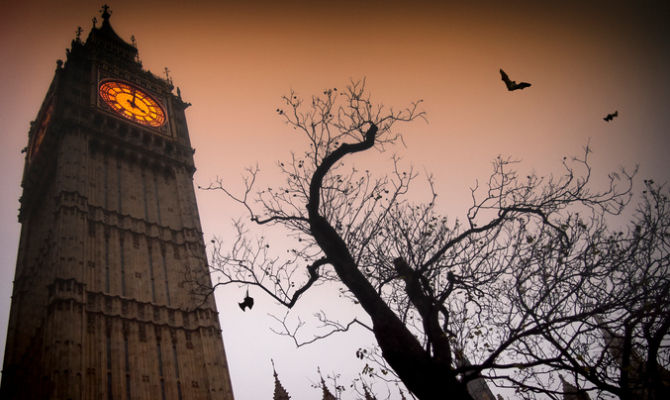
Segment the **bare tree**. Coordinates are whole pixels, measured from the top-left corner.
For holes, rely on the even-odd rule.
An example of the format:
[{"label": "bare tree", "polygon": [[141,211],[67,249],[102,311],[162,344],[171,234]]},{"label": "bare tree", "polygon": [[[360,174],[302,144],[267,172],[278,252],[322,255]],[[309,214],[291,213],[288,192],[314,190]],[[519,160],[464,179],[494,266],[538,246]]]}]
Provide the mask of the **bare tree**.
[{"label": "bare tree", "polygon": [[[400,141],[396,124],[424,118],[418,101],[399,111],[372,102],[363,82],[352,82],[345,90],[329,89],[305,102],[293,92],[284,98],[277,115],[307,139],[308,150],[278,165],[287,183],[262,190],[256,189],[258,168],[248,170],[243,193],[237,195],[219,180],[206,189],[223,191],[246,209],[253,224],[284,229],[297,245],[281,257],[271,251],[263,235],[249,236],[240,222],[237,237],[230,243],[215,242],[210,268],[219,276],[219,285],[233,284],[256,285],[285,307],[292,308],[304,293],[323,281],[336,281],[344,286],[343,296],[359,305],[370,318],[369,325],[356,319],[341,325],[322,315],[322,322],[336,331],[344,331],[357,322],[373,332],[385,364],[418,399],[471,398],[466,384],[482,377],[498,385],[514,387],[525,398],[541,392],[552,397],[561,394],[559,371],[594,393],[611,393],[624,398],[638,392],[630,386],[654,383],[668,363],[668,321],[667,197],[651,185],[632,229],[613,233],[607,228],[608,216],[619,214],[630,201],[633,174],[613,173],[603,190],[592,189],[588,147],[582,157],[563,160],[563,173],[556,177],[518,176],[513,160],[497,157],[487,184],[472,189],[472,204],[464,221],[450,221],[438,212],[432,177],[426,179],[432,194],[424,203],[413,203],[407,194],[418,175],[411,169],[403,170],[395,157],[391,172],[381,176],[346,165],[356,153],[371,156]],[[645,372],[634,379],[628,371],[633,355],[646,350]],[[618,356],[611,349],[615,335],[623,335]],[[295,331],[284,325],[286,334],[295,336]]]},{"label": "bare tree", "polygon": [[[647,179],[640,203],[627,230],[607,231],[601,218],[588,224],[578,222],[574,228],[586,232],[579,241],[571,240],[573,249],[564,255],[547,257],[547,242],[541,242],[523,265],[524,271],[515,278],[516,286],[510,289],[512,303],[542,328],[542,341],[523,338],[515,343],[516,353],[525,360],[534,360],[544,366],[545,382],[551,381],[549,377],[560,371],[573,375],[581,385],[602,397],[612,394],[622,399],[670,399],[670,292],[670,207],[667,190]],[[519,386],[539,385],[542,375],[531,369],[520,373]],[[534,277],[540,277],[542,281],[539,285],[533,282]],[[527,293],[537,287],[538,293]]]}]

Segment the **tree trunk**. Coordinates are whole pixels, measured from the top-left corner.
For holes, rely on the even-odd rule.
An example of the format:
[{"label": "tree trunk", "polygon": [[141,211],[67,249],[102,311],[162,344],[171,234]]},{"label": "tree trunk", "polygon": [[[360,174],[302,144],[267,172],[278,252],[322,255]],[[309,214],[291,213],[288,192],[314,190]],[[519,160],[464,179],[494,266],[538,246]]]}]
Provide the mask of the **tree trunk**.
[{"label": "tree trunk", "polygon": [[409,390],[421,400],[455,399],[471,400],[465,385],[457,380],[453,371],[453,367],[443,360],[432,358],[406,326],[388,306],[358,269],[344,242],[330,224],[321,215],[312,215],[310,219],[312,233],[342,282],[354,295],[372,320],[374,333],[385,359],[398,375]]},{"label": "tree trunk", "polygon": [[325,157],[312,176],[307,207],[311,233],[342,282],[354,295],[372,320],[374,333],[385,359],[410,391],[421,400],[453,399],[458,400],[473,400],[466,390],[466,385],[458,382],[448,359],[432,358],[428,350],[424,349],[416,338],[384,301],[371,284],[359,270],[344,241],[326,219],[319,213],[320,195],[323,179],[333,165],[346,155],[367,150],[373,147],[378,129],[375,124],[371,124],[362,142],[351,144],[342,144],[337,150]]}]

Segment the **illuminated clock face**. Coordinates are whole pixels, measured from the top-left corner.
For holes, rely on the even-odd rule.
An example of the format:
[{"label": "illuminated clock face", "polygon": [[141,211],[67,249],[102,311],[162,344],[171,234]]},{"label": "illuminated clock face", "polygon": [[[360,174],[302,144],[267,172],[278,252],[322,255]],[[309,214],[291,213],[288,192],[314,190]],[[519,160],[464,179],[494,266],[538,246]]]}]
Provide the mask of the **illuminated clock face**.
[{"label": "illuminated clock face", "polygon": [[102,100],[113,110],[122,116],[127,119],[147,126],[156,127],[162,126],[165,122],[165,112],[158,102],[151,96],[137,87],[121,81],[111,80],[105,80],[99,86],[99,93]]}]

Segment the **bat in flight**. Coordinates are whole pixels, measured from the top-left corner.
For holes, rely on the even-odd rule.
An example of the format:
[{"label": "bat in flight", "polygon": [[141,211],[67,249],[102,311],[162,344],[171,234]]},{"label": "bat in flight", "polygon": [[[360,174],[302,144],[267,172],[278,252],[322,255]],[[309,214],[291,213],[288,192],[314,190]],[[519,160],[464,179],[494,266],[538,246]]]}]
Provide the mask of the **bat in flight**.
[{"label": "bat in flight", "polygon": [[509,91],[520,90],[531,86],[531,84],[526,82],[522,82],[518,83],[515,81],[510,80],[510,79],[506,73],[501,69],[500,68],[500,72],[502,80],[505,84],[508,90]]},{"label": "bat in flight", "polygon": [[613,120],[613,118],[618,116],[618,111],[613,112],[615,113],[610,113],[606,115],[603,119],[604,121],[609,122]]}]

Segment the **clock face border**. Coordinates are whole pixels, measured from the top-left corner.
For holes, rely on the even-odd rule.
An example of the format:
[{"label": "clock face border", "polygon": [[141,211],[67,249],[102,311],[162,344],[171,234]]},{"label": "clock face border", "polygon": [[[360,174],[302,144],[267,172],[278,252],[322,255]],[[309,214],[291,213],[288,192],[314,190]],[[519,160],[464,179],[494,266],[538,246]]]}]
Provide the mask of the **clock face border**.
[{"label": "clock face border", "polygon": [[110,110],[128,120],[149,128],[160,128],[166,125],[167,119],[167,114],[165,109],[159,101],[145,90],[129,82],[119,79],[110,78],[100,80],[98,86],[98,96],[101,100]]}]

